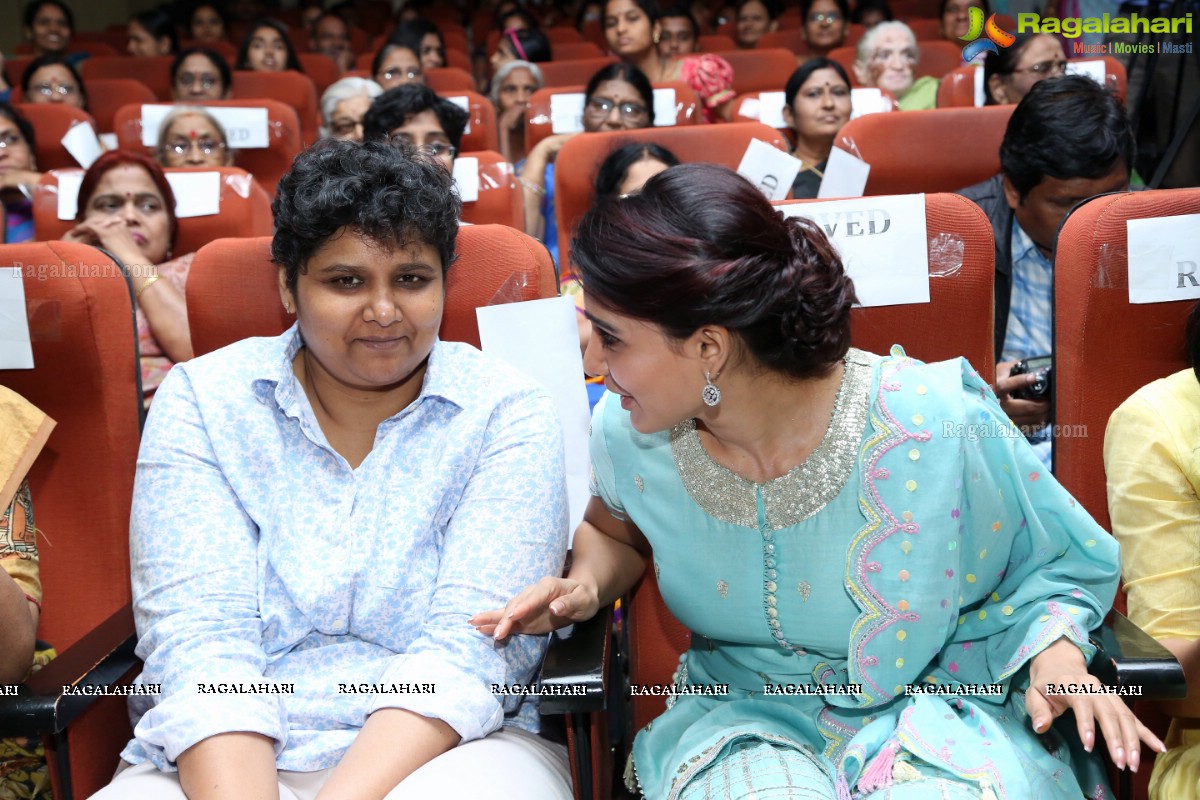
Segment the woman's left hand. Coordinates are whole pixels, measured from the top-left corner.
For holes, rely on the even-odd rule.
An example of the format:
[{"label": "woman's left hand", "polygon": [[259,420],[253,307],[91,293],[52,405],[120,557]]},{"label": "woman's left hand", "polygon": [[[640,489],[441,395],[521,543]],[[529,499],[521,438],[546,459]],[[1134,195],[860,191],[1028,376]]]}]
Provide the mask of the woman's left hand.
[{"label": "woman's left hand", "polygon": [[1091,752],[1095,742],[1095,726],[1097,721],[1114,764],[1122,770],[1127,766],[1135,773],[1140,763],[1140,750],[1143,742],[1158,752],[1165,752],[1164,743],[1137,719],[1117,694],[1103,693],[1107,690],[1098,679],[1088,673],[1082,652],[1071,640],[1062,637],[1032,659],[1030,666],[1030,685],[1025,696],[1026,708],[1036,732],[1045,733],[1051,722],[1069,708],[1074,711],[1078,732],[1086,750]]}]

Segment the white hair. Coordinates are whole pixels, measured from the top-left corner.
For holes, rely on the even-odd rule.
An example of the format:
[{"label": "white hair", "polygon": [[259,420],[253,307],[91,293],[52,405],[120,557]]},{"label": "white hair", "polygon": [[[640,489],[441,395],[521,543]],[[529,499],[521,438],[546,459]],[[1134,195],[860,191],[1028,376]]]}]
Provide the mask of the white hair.
[{"label": "white hair", "polygon": [[498,69],[492,80],[491,91],[491,98],[494,104],[499,108],[499,99],[500,87],[511,72],[517,69],[525,69],[530,72],[535,81],[537,88],[541,89],[544,85],[543,73],[536,64],[523,60],[513,60],[505,63]]},{"label": "white hair", "polygon": [[323,94],[320,101],[322,124],[320,131],[322,137],[330,136],[331,132],[328,126],[336,107],[339,102],[358,96],[365,96],[372,100],[380,96],[384,90],[378,83],[373,80],[359,77],[347,77],[339,80],[330,85]]},{"label": "white hair", "polygon": [[862,68],[869,62],[875,49],[875,43],[879,36],[889,31],[903,31],[911,41],[915,51],[919,53],[916,37],[911,28],[901,21],[884,21],[867,30],[859,42],[856,54],[856,68]]}]

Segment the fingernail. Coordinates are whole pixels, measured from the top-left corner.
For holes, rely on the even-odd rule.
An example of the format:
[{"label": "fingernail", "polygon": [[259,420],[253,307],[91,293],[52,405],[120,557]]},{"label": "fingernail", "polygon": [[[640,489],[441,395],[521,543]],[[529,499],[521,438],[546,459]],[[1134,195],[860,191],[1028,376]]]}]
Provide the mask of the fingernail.
[{"label": "fingernail", "polygon": [[1118,768],[1123,769],[1126,765],[1125,752],[1122,746],[1118,746],[1116,749],[1115,758],[1114,760]]},{"label": "fingernail", "polygon": [[1132,772],[1136,773],[1140,763],[1140,757],[1138,752],[1134,751],[1130,755],[1128,763]]},{"label": "fingernail", "polygon": [[556,615],[562,615],[564,611],[564,606],[560,603],[554,602],[550,604],[550,610]]},{"label": "fingernail", "polygon": [[1085,734],[1084,741],[1085,750],[1090,753],[1093,749],[1094,745],[1094,733],[1091,731],[1089,731]]}]

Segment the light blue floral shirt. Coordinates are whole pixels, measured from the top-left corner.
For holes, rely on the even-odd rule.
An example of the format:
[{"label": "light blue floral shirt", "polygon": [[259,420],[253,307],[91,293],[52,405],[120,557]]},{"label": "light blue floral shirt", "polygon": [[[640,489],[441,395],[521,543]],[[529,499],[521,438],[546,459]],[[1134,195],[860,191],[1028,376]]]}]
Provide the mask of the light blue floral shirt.
[{"label": "light blue floral shirt", "polygon": [[567,539],[567,504],[560,428],[552,402],[530,379],[462,343],[436,343],[419,397],[379,426],[373,450],[356,470],[328,444],[290,364],[303,343],[295,326],[278,338],[249,339],[175,367],[157,391],[139,453],[131,526],[132,576],[143,685],[161,684],[161,694],[131,698],[135,735],[122,758],[171,770],[179,754],[202,739],[228,731],[256,732],[274,739],[279,770],[310,771],[335,766],[371,712],[392,706],[442,720],[470,742],[507,725],[537,731],[537,706],[530,698],[494,692],[492,684],[530,683],[544,653],[546,637],[517,636],[500,646],[466,623],[473,612],[501,606],[522,587],[562,569]]}]

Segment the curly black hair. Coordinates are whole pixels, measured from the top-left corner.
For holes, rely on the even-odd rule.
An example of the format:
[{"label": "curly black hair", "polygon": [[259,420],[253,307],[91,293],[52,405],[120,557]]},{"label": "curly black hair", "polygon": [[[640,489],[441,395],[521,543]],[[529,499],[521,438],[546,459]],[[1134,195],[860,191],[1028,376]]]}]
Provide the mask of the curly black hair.
[{"label": "curly black hair", "polygon": [[373,102],[363,118],[364,140],[386,140],[394,130],[405,124],[413,117],[431,109],[437,117],[444,132],[456,150],[461,149],[461,143],[468,120],[468,113],[454,103],[437,95],[433,90],[422,84],[409,83],[396,86],[386,91]]},{"label": "curly black hair", "polygon": [[444,274],[454,259],[461,203],[448,171],[439,162],[407,145],[368,141],[360,143],[325,138],[297,156],[289,172],[279,181],[272,207],[275,229],[271,247],[272,261],[284,268],[286,284],[295,292],[299,276],[315,253],[344,228],[352,228],[376,243],[397,247],[416,240],[437,249]]}]

